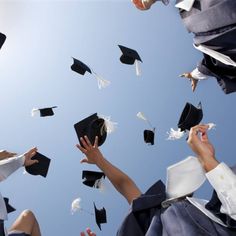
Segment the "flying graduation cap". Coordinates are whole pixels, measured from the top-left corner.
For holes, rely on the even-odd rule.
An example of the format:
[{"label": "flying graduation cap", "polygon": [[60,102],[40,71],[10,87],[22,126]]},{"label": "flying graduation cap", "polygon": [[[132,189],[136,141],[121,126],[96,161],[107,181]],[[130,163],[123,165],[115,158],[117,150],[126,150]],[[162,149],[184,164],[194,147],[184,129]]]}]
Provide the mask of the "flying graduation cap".
[{"label": "flying graduation cap", "polygon": [[29,174],[34,175],[40,175],[44,177],[48,176],[47,175],[51,160],[47,157],[38,152],[36,152],[36,154],[30,159],[34,160],[38,160],[38,163],[34,163],[34,164],[30,166],[26,166],[25,169]]},{"label": "flying graduation cap", "polygon": [[145,143],[150,143],[148,144],[154,145],[155,131],[155,129],[150,122],[145,116],[142,112],[138,112],[137,115],[138,118],[143,120],[147,122],[152,129],[153,130],[144,130],[143,135],[144,135],[144,139]]},{"label": "flying graduation cap", "polygon": [[[191,128],[199,124],[201,121],[203,117],[202,105],[200,101],[197,107],[196,107],[190,103],[187,102],[181,114],[180,118],[178,122],[178,130],[173,130],[175,129],[171,128],[170,132],[167,132],[168,136],[167,140],[174,140],[179,139],[183,137],[185,132],[189,131]],[[216,126],[214,123],[208,123],[207,125],[209,126],[208,130],[210,130]]]},{"label": "flying graduation cap", "polygon": [[1,49],[6,39],[6,35],[2,33],[0,33],[0,49]]},{"label": "flying graduation cap", "polygon": [[54,113],[53,109],[58,107],[56,106],[52,106],[54,107],[40,108],[33,108],[31,112],[31,115],[34,116],[35,116],[35,114],[39,112],[40,113],[40,117],[53,116],[54,114]]},{"label": "flying graduation cap", "polygon": [[137,51],[134,50],[121,45],[118,45],[122,53],[121,58],[120,56],[120,61],[124,64],[126,64],[131,65],[135,63],[136,73],[137,76],[140,76],[141,74],[141,69],[140,62],[142,62],[142,61]]},{"label": "flying graduation cap", "polygon": [[81,146],[82,146],[82,144],[80,140],[80,137],[84,137],[86,135],[89,139],[92,144],[94,143],[96,135],[97,137],[98,135],[98,146],[100,146],[105,142],[107,135],[107,133],[110,133],[114,131],[116,127],[115,127],[117,123],[110,121],[110,117],[100,116],[98,116],[96,112],[94,114],[82,120],[75,124],[74,125],[75,130],[79,141]]},{"label": "flying graduation cap", "polygon": [[104,207],[101,209],[97,209],[95,204],[94,202],[94,206],[95,216],[96,224],[97,224],[100,230],[101,230],[101,224],[106,223],[107,223],[106,211]]},{"label": "flying graduation cap", "polygon": [[72,57],[73,59],[73,64],[71,65],[71,69],[76,72],[82,75],[83,75],[87,72],[94,75],[97,80],[99,89],[107,87],[110,83],[110,81],[104,79],[93,71],[91,68],[81,61],[77,59]]},{"label": "flying graduation cap", "polygon": [[98,135],[98,146],[101,146],[105,141],[107,136],[107,132],[105,124],[105,120],[97,116],[97,113],[94,114],[86,118],[75,124],[74,125],[75,130],[81,146],[82,146],[82,144],[80,140],[80,137],[84,137],[86,135],[92,144],[94,143],[96,135],[97,137]]},{"label": "flying graduation cap", "polygon": [[99,172],[95,171],[84,170],[83,172],[82,170],[82,179],[84,179],[83,182],[83,184],[88,186],[90,187],[99,188],[101,187],[101,183],[105,178],[105,174],[103,172]]},{"label": "flying graduation cap", "polygon": [[178,130],[174,130],[172,127],[170,130],[170,132],[167,132],[168,136],[167,140],[174,140],[179,139],[183,137],[185,132],[190,130],[192,126],[198,125],[201,121],[203,117],[203,114],[201,102],[200,101],[197,107],[196,107],[190,103],[187,102],[181,114],[180,118],[178,122]]},{"label": "flying graduation cap", "polygon": [[196,107],[190,103],[187,102],[183,110],[178,123],[178,128],[182,131],[190,130],[191,128],[192,127],[199,124],[201,121],[203,117],[203,114],[201,102],[200,101],[197,107]]}]

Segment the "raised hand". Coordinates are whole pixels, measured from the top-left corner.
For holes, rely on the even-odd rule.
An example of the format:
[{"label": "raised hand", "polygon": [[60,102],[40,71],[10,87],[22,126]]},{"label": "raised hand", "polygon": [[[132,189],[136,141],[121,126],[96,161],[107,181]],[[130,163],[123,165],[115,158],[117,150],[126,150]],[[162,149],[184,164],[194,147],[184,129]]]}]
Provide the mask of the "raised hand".
[{"label": "raised hand", "polygon": [[78,144],[76,145],[80,150],[81,152],[85,154],[86,157],[81,160],[81,163],[97,164],[97,162],[100,158],[104,157],[103,156],[98,148],[98,137],[96,136],[94,144],[92,145],[90,141],[87,136],[83,136],[85,137],[81,137],[80,139],[83,146],[82,148],[82,146]]},{"label": "raised hand", "polygon": [[[88,236],[96,236],[96,234],[92,232],[90,228],[87,228],[86,231]],[[80,236],[86,236],[86,235],[83,231],[82,233],[81,231]]]},{"label": "raised hand", "polygon": [[31,158],[36,154],[37,150],[37,148],[35,147],[29,150],[25,153],[23,154],[25,157],[24,167],[25,166],[30,166],[36,163],[38,163],[38,160],[32,160]]}]

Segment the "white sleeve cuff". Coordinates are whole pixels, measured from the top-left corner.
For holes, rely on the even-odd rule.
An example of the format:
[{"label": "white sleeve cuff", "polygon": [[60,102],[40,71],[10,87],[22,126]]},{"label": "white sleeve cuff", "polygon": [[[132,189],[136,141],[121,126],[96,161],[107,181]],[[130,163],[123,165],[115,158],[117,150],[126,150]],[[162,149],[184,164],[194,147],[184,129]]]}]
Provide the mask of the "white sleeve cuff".
[{"label": "white sleeve cuff", "polygon": [[218,165],[212,170],[206,173],[206,176],[210,183],[217,192],[220,191],[225,191],[231,189],[236,185],[236,176],[232,170],[224,163],[221,163]]},{"label": "white sleeve cuff", "polygon": [[22,166],[24,166],[25,160],[25,156],[23,155],[21,155],[16,158],[19,160],[19,164]]},{"label": "white sleeve cuff", "polygon": [[208,78],[208,76],[202,73],[197,69],[199,68],[195,68],[191,73],[191,76],[195,79],[199,80],[203,80]]}]

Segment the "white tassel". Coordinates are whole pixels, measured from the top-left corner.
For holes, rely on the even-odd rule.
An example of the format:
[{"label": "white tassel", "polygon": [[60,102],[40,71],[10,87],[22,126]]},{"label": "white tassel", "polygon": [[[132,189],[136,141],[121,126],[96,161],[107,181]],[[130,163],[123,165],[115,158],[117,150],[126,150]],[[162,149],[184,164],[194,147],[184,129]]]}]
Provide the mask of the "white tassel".
[{"label": "white tassel", "polygon": [[33,108],[31,111],[31,116],[34,117],[35,115],[39,110],[38,108]]},{"label": "white tassel", "polygon": [[206,124],[209,126],[208,129],[208,130],[215,129],[216,125],[217,124],[211,123]]},{"label": "white tassel", "polygon": [[150,122],[145,116],[144,113],[140,112],[138,112],[136,116],[140,119],[141,119],[147,122],[152,129],[155,130],[155,129]]},{"label": "white tassel", "polygon": [[180,128],[177,129],[179,130],[174,130],[172,127],[168,133],[167,131],[168,136],[167,140],[175,140],[179,139],[183,137],[185,132],[180,130]]},{"label": "white tassel", "polygon": [[97,80],[98,84],[98,88],[100,89],[105,88],[110,85],[111,82],[107,80],[104,79],[93,71],[93,73],[95,77]]},{"label": "white tassel", "polygon": [[82,208],[80,204],[81,202],[81,198],[77,198],[74,200],[73,201],[71,205],[71,214],[73,215],[75,212],[80,211],[86,212],[87,214],[94,215],[94,214]]},{"label": "white tassel", "polygon": [[147,119],[144,114],[145,113],[139,112],[137,113],[137,117],[145,121],[147,121]]},{"label": "white tassel", "polygon": [[103,178],[96,180],[94,186],[94,187],[99,189],[100,192],[106,192],[104,191],[108,188],[106,188],[105,179]]},{"label": "white tassel", "polygon": [[141,65],[139,60],[135,60],[135,61],[136,75],[139,76],[141,76]]},{"label": "white tassel", "polygon": [[81,200],[81,198],[77,198],[74,200],[73,201],[71,205],[71,214],[73,214],[77,211],[81,210],[81,204],[80,206]]},{"label": "white tassel", "polygon": [[107,116],[99,115],[100,118],[104,119],[107,133],[109,134],[115,131],[117,127],[118,123],[117,122],[113,122],[111,121],[111,117]]}]

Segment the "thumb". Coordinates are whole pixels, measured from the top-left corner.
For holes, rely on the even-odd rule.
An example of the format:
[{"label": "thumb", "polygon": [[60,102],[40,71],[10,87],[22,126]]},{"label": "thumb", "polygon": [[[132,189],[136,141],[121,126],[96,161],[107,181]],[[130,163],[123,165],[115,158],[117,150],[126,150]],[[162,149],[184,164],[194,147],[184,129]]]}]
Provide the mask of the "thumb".
[{"label": "thumb", "polygon": [[40,162],[37,160],[31,160],[32,162],[32,164],[35,164]]},{"label": "thumb", "polygon": [[81,164],[84,163],[88,163],[88,159],[87,158],[83,158],[80,162]]}]

